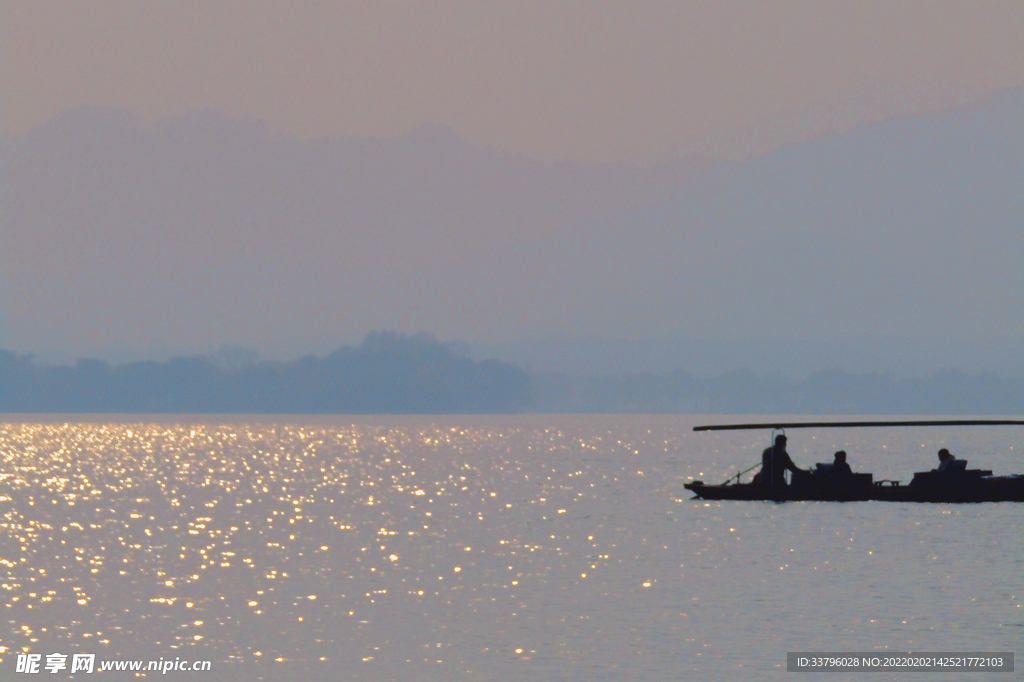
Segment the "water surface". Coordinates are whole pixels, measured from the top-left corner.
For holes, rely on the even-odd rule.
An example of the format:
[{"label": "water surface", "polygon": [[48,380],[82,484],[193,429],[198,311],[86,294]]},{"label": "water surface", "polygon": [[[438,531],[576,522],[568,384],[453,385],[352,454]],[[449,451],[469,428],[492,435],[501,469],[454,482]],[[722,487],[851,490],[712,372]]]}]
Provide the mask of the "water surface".
[{"label": "water surface", "polygon": [[[0,628],[0,669],[13,674],[15,652],[96,653],[99,659],[211,658],[215,673],[179,676],[232,680],[434,680],[717,680],[786,678],[786,651],[1014,651],[1024,639],[1024,551],[1021,504],[770,503],[693,501],[681,485],[694,477],[715,483],[756,462],[769,439],[768,432],[691,433],[707,417],[525,416],[521,417],[140,418],[90,422],[72,418],[10,418],[0,426],[0,579],[6,615]],[[834,449],[847,449],[853,469],[907,482],[914,471],[932,468],[940,446],[996,473],[1024,473],[1022,431],[1015,427],[790,430],[790,452],[800,467],[829,460]],[[893,680],[939,680],[930,674],[898,674]]]}]

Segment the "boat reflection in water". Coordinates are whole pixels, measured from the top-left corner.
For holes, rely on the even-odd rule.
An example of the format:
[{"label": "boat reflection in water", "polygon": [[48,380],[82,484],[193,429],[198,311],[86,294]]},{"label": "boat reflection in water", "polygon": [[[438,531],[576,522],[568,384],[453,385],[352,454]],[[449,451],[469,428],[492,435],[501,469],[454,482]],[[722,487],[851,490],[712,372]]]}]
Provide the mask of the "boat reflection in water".
[{"label": "boat reflection in water", "polygon": [[[834,475],[829,465],[818,464],[815,470],[794,472],[788,486],[775,486],[760,482],[740,483],[741,476],[761,466],[756,465],[719,485],[708,485],[698,479],[683,485],[700,499],[719,500],[813,501],[873,501],[951,503],[1024,501],[1024,474],[994,476],[991,470],[967,469],[965,460],[957,460],[958,466],[946,471],[916,472],[908,486],[894,480],[875,480],[872,473],[857,473],[842,477]],[[773,433],[789,428],[934,426],[1024,425],[1024,421],[1010,420],[931,420],[924,421],[846,422],[806,422],[696,426],[693,431],[771,429]]]}]

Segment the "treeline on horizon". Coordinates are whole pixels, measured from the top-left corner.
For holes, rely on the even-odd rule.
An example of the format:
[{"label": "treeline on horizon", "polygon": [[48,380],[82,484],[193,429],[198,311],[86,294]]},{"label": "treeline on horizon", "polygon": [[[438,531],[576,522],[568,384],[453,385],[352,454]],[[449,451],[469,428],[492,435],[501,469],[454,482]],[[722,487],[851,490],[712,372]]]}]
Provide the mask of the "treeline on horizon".
[{"label": "treeline on horizon", "polygon": [[0,413],[195,414],[512,414],[516,413],[725,414],[817,414],[1024,415],[1024,379],[946,370],[918,379],[878,373],[852,374],[838,369],[822,370],[800,381],[741,370],[706,379],[682,371],[614,377],[578,377],[550,373],[532,376],[516,365],[496,360],[476,361],[430,336],[373,332],[358,346],[341,348],[322,358],[309,356],[290,362],[258,362],[244,351],[220,357],[178,357],[164,362],[146,361],[115,365],[99,360],[80,360],[72,366],[40,366],[29,356],[0,350]]},{"label": "treeline on horizon", "polygon": [[927,377],[911,378],[879,373],[853,374],[837,369],[817,371],[801,381],[775,376],[761,376],[745,369],[710,378],[701,378],[680,370],[662,374],[642,374],[620,377],[573,377],[555,374],[534,377],[534,410],[544,412],[647,414],[811,414],[944,415],[1024,415],[1024,379],[1000,377],[994,374],[969,375],[955,370],[938,371]]},{"label": "treeline on horizon", "polygon": [[74,366],[44,366],[35,364],[30,356],[0,350],[0,413],[211,414],[454,414],[517,413],[530,403],[530,378],[521,368],[494,360],[477,362],[426,335],[409,336],[387,332],[373,332],[358,347],[344,347],[322,358],[308,356],[292,362],[246,362],[233,367],[204,356],[174,358],[166,362],[144,361],[113,366],[101,360],[79,360]]}]

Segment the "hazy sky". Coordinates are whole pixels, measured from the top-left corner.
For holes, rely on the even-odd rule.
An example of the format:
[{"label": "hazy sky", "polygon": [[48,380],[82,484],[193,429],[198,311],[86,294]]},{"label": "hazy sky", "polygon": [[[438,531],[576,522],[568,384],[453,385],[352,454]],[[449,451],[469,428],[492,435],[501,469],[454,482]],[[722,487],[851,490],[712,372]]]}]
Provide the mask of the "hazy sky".
[{"label": "hazy sky", "polygon": [[[0,347],[52,358],[150,356],[240,344],[282,358],[326,350],[380,328],[490,344],[549,336],[623,339],[786,340],[887,349],[895,338],[932,366],[1024,370],[1024,231],[1024,2],[920,2],[700,2],[512,2],[86,1],[0,0],[0,109],[4,148],[0,243]],[[655,158],[660,164],[610,163]]]},{"label": "hazy sky", "polygon": [[85,104],[122,107],[140,114],[147,122],[201,107],[266,121],[279,130],[303,136],[394,136],[429,121],[448,125],[472,143],[540,158],[604,160],[663,155],[670,148],[738,157],[895,115],[960,104],[1024,83],[1024,2],[859,1],[755,2],[608,1],[510,2],[376,2],[92,0],[88,2],[2,0],[2,126],[5,133],[22,134],[66,110]]}]

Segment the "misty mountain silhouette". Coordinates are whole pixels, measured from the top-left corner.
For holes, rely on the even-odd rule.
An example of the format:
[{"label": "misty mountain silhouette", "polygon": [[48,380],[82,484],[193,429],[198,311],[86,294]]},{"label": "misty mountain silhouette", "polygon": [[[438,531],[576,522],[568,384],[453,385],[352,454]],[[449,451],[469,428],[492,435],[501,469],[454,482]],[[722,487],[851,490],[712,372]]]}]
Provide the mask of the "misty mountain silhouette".
[{"label": "misty mountain silhouette", "polygon": [[176,357],[164,363],[145,361],[114,366],[99,360],[79,360],[74,366],[49,366],[34,364],[31,357],[0,350],[0,413],[51,412],[64,413],[317,414],[466,414],[518,412],[530,402],[529,377],[517,367],[496,361],[475,362],[426,335],[408,336],[385,332],[370,333],[358,347],[343,347],[322,358],[309,356],[288,363],[262,362],[225,366],[205,357]]},{"label": "misty mountain silhouette", "polygon": [[136,356],[159,346],[170,354],[237,342],[283,358],[329,348],[370,329],[425,330],[444,338],[498,341],[561,334],[616,339],[772,339],[881,345],[877,340],[891,337],[934,366],[1024,371],[1019,299],[1024,287],[1018,254],[1023,253],[1024,91],[1017,89],[973,106],[896,120],[776,151],[755,161],[727,164],[682,160],[656,165],[546,163],[476,148],[442,125],[426,125],[395,138],[306,140],[280,135],[259,122],[233,120],[215,112],[196,112],[147,126],[123,110],[76,109],[5,145],[4,330],[0,345],[59,358],[100,355],[117,346],[135,349]]}]

